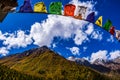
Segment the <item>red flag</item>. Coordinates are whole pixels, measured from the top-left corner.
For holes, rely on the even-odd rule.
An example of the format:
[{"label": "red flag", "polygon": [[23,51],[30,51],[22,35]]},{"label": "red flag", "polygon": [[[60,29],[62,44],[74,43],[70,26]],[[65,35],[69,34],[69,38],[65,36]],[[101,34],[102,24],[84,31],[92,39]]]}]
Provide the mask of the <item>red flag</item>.
[{"label": "red flag", "polygon": [[115,31],[115,27],[111,26],[113,27],[111,27],[109,32],[113,35],[114,35]]},{"label": "red flag", "polygon": [[74,13],[76,6],[72,4],[67,4],[66,6],[65,4],[64,11],[64,15],[67,16],[74,16]]}]

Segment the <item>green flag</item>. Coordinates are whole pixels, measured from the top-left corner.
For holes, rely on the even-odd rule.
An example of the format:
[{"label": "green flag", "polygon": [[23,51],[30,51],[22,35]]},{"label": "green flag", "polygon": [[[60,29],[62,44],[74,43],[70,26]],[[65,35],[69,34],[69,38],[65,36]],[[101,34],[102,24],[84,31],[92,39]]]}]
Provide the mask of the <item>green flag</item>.
[{"label": "green flag", "polygon": [[109,31],[112,26],[112,22],[108,19],[104,26],[102,27],[106,30]]},{"label": "green flag", "polygon": [[62,3],[60,2],[51,2],[50,6],[49,7],[49,13],[54,14],[56,14],[61,15],[62,13]]}]

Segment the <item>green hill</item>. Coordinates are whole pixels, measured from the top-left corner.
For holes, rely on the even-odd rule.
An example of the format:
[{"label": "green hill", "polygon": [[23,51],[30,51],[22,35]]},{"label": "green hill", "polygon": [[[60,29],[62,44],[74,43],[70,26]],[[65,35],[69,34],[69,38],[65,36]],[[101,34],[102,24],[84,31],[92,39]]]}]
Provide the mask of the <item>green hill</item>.
[{"label": "green hill", "polygon": [[8,67],[1,65],[0,66],[0,80],[40,80],[40,78],[35,77],[21,73],[14,70],[8,68]]},{"label": "green hill", "polygon": [[56,53],[52,51],[46,47],[45,46],[40,48],[30,50],[22,53],[21,54],[17,54],[7,57],[4,58],[0,60],[0,63],[9,67],[10,67],[10,68],[23,73],[38,77],[43,79],[44,80],[110,80],[109,78],[104,75],[103,75],[96,71],[84,66],[78,64],[74,62],[69,61],[62,57]]}]

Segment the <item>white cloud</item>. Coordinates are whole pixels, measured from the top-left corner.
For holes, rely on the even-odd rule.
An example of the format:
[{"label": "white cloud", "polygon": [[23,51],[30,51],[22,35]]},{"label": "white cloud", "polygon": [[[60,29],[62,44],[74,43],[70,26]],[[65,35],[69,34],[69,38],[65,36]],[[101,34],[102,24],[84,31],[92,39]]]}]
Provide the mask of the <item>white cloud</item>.
[{"label": "white cloud", "polygon": [[83,62],[86,60],[89,61],[89,57],[77,58],[73,56],[71,56],[67,58],[68,60],[73,61],[79,61],[79,60]]},{"label": "white cloud", "polygon": [[16,48],[17,46],[17,48],[21,47],[25,47],[30,44],[32,43],[32,39],[28,36],[30,35],[26,35],[24,31],[19,30],[18,32],[17,30],[16,34],[14,33],[9,33],[4,37],[6,37],[4,41],[3,40],[3,45],[6,45],[8,49],[12,48]]},{"label": "white cloud", "polygon": [[118,50],[115,51],[110,53],[110,58],[108,59],[114,59],[120,57],[120,51]]},{"label": "white cloud", "polygon": [[82,58],[86,60],[89,61],[89,57],[87,56],[88,57],[84,57]]},{"label": "white cloud", "polygon": [[76,45],[80,45],[84,42],[90,39],[87,38],[87,34],[86,34],[82,31],[81,30],[77,30],[76,33],[76,37],[75,35],[74,41]]},{"label": "white cloud", "polygon": [[71,47],[73,48],[69,48],[69,49],[73,55],[80,55],[80,51],[79,53],[80,49],[77,47]]},{"label": "white cloud", "polygon": [[94,31],[93,24],[91,23],[87,26],[88,28],[85,32],[89,35]]},{"label": "white cloud", "polygon": [[2,34],[1,30],[0,33],[0,40],[5,40],[6,38],[4,34]]},{"label": "white cloud", "polygon": [[102,39],[103,32],[101,32],[96,30],[94,31],[93,32],[91,36],[91,38],[99,40],[103,40]]},{"label": "white cloud", "polygon": [[52,46],[53,48],[57,47],[55,43],[53,43]]},{"label": "white cloud", "polygon": [[87,47],[83,47],[83,48],[84,53],[87,49]]},{"label": "white cloud", "polygon": [[7,47],[4,47],[0,48],[0,54],[4,56],[5,56],[10,52],[5,48]]},{"label": "white cloud", "polygon": [[116,58],[120,57],[120,50],[113,51],[109,53],[108,52],[107,50],[99,50],[98,52],[94,53],[92,53],[90,58],[90,62],[93,62],[97,59],[110,60],[116,59]]},{"label": "white cloud", "polygon": [[111,35],[109,39],[106,40],[109,42],[114,42],[114,37]]},{"label": "white cloud", "polygon": [[107,55],[108,51],[104,50],[99,50],[98,52],[94,53],[92,53],[90,60],[90,62],[94,62],[96,59],[100,59],[107,60],[108,55],[107,57]]},{"label": "white cloud", "polygon": [[71,61],[75,61],[77,59],[75,57],[71,56],[67,58],[67,59]]},{"label": "white cloud", "polygon": [[[73,39],[75,43],[75,44],[80,45],[84,42],[89,40],[88,37],[88,35],[92,33],[93,29],[93,25],[91,23],[89,26],[91,28],[87,28],[89,29],[85,32],[84,33],[83,28],[87,25],[88,25],[88,22],[82,20],[78,20],[68,17],[53,15],[48,15],[48,19],[45,20],[41,23],[37,23],[37,22],[31,26],[30,35],[34,41],[34,44],[40,46],[41,46],[45,45],[50,46],[55,36],[56,37],[61,37],[63,39],[73,38]],[[75,35],[74,37],[71,35]]]}]

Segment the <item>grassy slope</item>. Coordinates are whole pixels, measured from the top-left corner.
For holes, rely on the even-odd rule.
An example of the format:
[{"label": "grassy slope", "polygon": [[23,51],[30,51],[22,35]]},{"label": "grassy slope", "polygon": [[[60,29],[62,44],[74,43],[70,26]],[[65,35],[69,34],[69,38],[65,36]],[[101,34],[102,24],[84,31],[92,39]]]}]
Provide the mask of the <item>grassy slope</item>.
[{"label": "grassy slope", "polygon": [[14,70],[8,68],[8,67],[1,65],[0,66],[0,80],[40,80],[40,78],[35,77],[21,73]]},{"label": "grassy slope", "polygon": [[14,69],[18,71],[38,77],[45,79],[54,80],[59,80],[57,79],[62,80],[111,80],[109,79],[103,75],[102,75],[99,73],[87,67],[83,66],[81,66],[73,62],[68,61],[62,57],[49,50],[45,51],[44,53],[37,55],[35,55],[39,53],[40,52],[35,52],[28,56],[20,58],[15,58],[18,56],[16,55],[17,56],[12,56],[12,57],[1,60],[0,59],[0,63],[1,63],[8,66],[12,69]]}]

